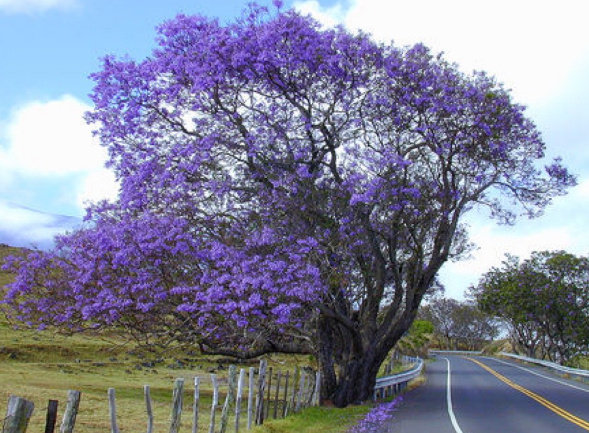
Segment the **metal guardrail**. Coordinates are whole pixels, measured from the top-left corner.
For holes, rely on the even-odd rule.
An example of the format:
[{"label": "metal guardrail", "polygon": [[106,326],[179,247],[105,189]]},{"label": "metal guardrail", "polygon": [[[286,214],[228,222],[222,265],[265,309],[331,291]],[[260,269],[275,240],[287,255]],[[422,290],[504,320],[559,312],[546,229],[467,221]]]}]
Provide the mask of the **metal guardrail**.
[{"label": "metal guardrail", "polygon": [[405,357],[409,361],[416,364],[413,368],[407,371],[393,375],[382,377],[376,379],[376,384],[374,388],[374,392],[373,399],[376,400],[380,394],[381,398],[398,393],[398,392],[406,387],[409,381],[419,376],[423,368],[424,363],[422,359],[417,357]]},{"label": "metal guardrail", "polygon": [[583,377],[585,378],[589,378],[589,370],[578,369],[564,366],[548,361],[536,359],[510,353],[504,352],[500,352],[499,355],[520,360],[526,362],[537,364],[559,371],[559,372]]}]

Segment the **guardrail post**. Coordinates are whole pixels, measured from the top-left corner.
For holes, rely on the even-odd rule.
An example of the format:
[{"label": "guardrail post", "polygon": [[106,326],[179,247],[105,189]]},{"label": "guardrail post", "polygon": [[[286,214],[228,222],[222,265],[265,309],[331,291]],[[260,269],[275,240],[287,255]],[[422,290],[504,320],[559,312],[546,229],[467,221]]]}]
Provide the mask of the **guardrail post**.
[{"label": "guardrail post", "polygon": [[554,370],[559,373],[563,374],[567,374],[574,375],[578,377],[583,381],[589,380],[589,370],[578,369],[564,366],[551,362],[509,353],[504,352],[500,352],[499,355],[505,356],[516,359],[526,362],[537,364]]},{"label": "guardrail post", "polygon": [[373,400],[377,401],[378,397],[383,398],[389,396],[391,391],[396,394],[407,387],[407,383],[418,376],[421,372],[423,368],[423,361],[419,358],[411,358],[418,364],[410,370],[394,375],[378,378],[377,378],[373,394]]}]

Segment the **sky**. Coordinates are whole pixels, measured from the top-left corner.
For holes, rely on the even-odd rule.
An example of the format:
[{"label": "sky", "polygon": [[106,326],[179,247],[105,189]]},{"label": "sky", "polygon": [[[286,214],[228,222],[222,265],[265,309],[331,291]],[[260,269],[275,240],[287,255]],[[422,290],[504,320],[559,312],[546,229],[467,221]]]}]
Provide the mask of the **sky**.
[{"label": "sky", "polygon": [[[142,59],[154,49],[155,26],[179,13],[207,15],[228,22],[238,16],[248,1],[168,0],[0,0],[0,242],[21,246],[48,248],[54,235],[77,226],[84,214],[85,205],[93,200],[116,197],[117,187],[113,174],[103,166],[106,156],[83,119],[83,113],[92,108],[88,95],[94,86],[88,75],[99,70],[100,58],[108,54]],[[566,196],[555,199],[543,216],[535,220],[521,219],[513,226],[499,226],[485,214],[475,212],[467,216],[471,238],[478,246],[469,259],[445,265],[440,274],[447,296],[462,299],[466,287],[477,282],[481,274],[500,264],[506,252],[526,258],[533,250],[562,249],[581,255],[589,254],[589,34],[586,24],[585,0],[496,0],[492,2],[465,0],[286,0],[283,5],[314,16],[325,26],[342,25],[353,31],[361,30],[372,34],[375,39],[403,46],[423,42],[465,71],[485,70],[511,89],[515,101],[528,107],[527,115],[536,123],[546,142],[548,156],[562,156],[566,165],[578,176],[579,185]]]}]

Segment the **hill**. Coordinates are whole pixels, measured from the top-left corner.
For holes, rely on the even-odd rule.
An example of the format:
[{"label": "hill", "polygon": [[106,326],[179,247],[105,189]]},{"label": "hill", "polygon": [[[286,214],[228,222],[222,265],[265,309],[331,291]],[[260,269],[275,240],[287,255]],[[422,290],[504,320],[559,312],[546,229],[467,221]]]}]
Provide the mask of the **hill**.
[{"label": "hill", "polygon": [[1,243],[0,244],[0,290],[7,284],[12,280],[13,276],[9,273],[1,269],[3,264],[4,264],[4,260],[7,256],[12,255],[25,254],[26,250],[22,248],[14,247]]}]

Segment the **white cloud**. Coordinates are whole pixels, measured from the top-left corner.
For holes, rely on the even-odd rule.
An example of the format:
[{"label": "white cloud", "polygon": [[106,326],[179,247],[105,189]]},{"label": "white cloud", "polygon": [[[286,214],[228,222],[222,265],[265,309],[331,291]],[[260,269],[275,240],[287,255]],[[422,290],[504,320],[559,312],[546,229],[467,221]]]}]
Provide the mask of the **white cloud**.
[{"label": "white cloud", "polygon": [[9,146],[2,156],[10,161],[15,170],[25,174],[34,176],[55,175],[60,175],[85,171],[95,168],[98,161],[103,162],[106,158],[106,151],[99,146],[90,129],[83,119],[83,115],[90,107],[70,95],[65,95],[59,99],[47,102],[32,102],[19,108],[15,111],[7,128],[6,136]]},{"label": "white cloud", "polygon": [[307,15],[311,15],[326,27],[333,27],[343,22],[345,19],[344,9],[340,3],[328,8],[322,8],[317,0],[308,0],[310,1],[299,2],[295,2],[294,7],[303,14]]},{"label": "white cloud", "polygon": [[78,2],[77,0],[0,0],[0,11],[3,10],[9,13],[29,13],[44,12],[50,9],[59,9],[66,10],[77,6]]},{"label": "white cloud", "polygon": [[506,252],[526,260],[533,251],[556,250],[564,250],[581,255],[585,255],[587,251],[579,247],[574,234],[569,227],[547,227],[531,233],[519,233],[517,228],[513,227],[507,233],[504,228],[490,224],[474,227],[471,231],[471,239],[479,248],[471,254],[471,258],[457,262],[448,262],[443,265],[439,275],[447,290],[446,296],[458,299],[464,298],[464,291],[471,285],[476,285],[482,275],[487,272],[493,267],[499,267],[504,259]]},{"label": "white cloud", "polygon": [[38,212],[33,212],[25,208],[20,207],[1,201],[0,202],[0,214],[2,214],[2,228],[13,230],[18,230],[31,225],[48,225],[51,221],[51,217],[50,215]]},{"label": "white cloud", "polygon": [[507,252],[522,258],[527,258],[533,251],[550,250],[567,250],[574,246],[574,238],[568,227],[551,227],[528,234],[517,233],[517,228],[509,231],[515,233],[503,233],[495,226],[489,224],[479,228],[471,234],[471,240],[481,248],[472,254],[472,258],[460,262],[447,264],[455,274],[468,276],[487,272],[491,267],[500,265]]},{"label": "white cloud", "polygon": [[11,245],[24,247],[37,246],[43,248],[47,248],[51,246],[55,235],[72,229],[80,224],[81,220],[71,217],[67,217],[59,215],[53,215],[28,209],[17,205],[0,200],[0,243],[7,243]]},{"label": "white cloud", "polygon": [[482,274],[487,272],[492,267],[500,266],[507,253],[526,259],[534,251],[553,250],[564,250],[577,255],[587,256],[589,252],[589,239],[586,235],[586,217],[589,213],[589,179],[583,181],[566,196],[557,198],[541,218],[534,220],[521,220],[514,226],[498,226],[480,216],[470,217],[469,221],[471,225],[470,238],[479,248],[472,253],[472,258],[455,263],[449,262],[444,265],[439,276],[447,288],[449,297],[461,298],[465,289],[472,284],[476,284]]},{"label": "white cloud", "polygon": [[347,9],[342,2],[328,8],[322,8],[315,0],[294,3],[297,9],[315,15],[322,23],[341,22],[351,29],[360,29],[370,32],[378,39],[387,42],[393,39],[397,45],[407,45],[422,42],[438,51],[444,51],[448,59],[459,63],[463,70],[482,69],[494,75],[512,89],[518,100],[527,104],[542,101],[553,96],[566,81],[571,71],[583,57],[589,56],[589,32],[584,22],[586,16],[583,2],[576,0],[563,0],[559,2],[544,0],[497,0],[493,2],[478,2],[470,0],[418,0],[412,1],[390,0],[352,0]]},{"label": "white cloud", "polygon": [[54,179],[65,178],[71,175],[75,175],[83,180],[70,187],[73,191],[69,195],[81,211],[83,201],[115,197],[117,189],[114,177],[104,166],[107,156],[106,150],[99,145],[97,139],[92,135],[91,128],[84,122],[83,115],[90,107],[72,96],[66,95],[58,99],[46,102],[33,101],[16,109],[5,126],[5,131],[0,138],[6,144],[0,147],[0,186],[6,187],[14,178]]},{"label": "white cloud", "polygon": [[[8,188],[12,181],[12,177],[10,173],[8,172],[4,166],[4,162],[0,159],[0,189],[3,189]],[[2,158],[1,152],[0,154],[0,158]]]},{"label": "white cloud", "polygon": [[84,178],[79,187],[77,198],[77,203],[79,208],[86,208],[89,201],[94,202],[107,198],[115,198],[118,193],[118,184],[115,179],[114,173],[106,168],[102,168],[91,172]]}]

